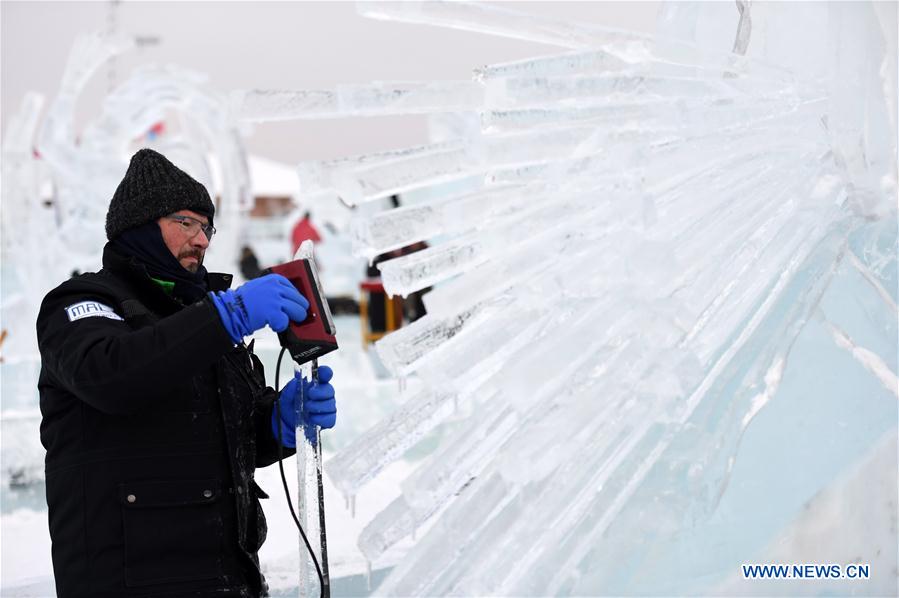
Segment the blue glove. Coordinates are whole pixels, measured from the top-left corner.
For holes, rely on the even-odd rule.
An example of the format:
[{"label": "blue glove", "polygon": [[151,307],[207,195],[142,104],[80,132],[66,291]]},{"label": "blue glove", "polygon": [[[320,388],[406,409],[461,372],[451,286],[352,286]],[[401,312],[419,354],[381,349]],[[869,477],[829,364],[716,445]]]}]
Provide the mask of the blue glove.
[{"label": "blue glove", "polygon": [[270,274],[249,281],[234,290],[227,290],[216,293],[210,292],[209,295],[218,312],[225,327],[234,342],[239,343],[247,336],[267,325],[277,333],[286,329],[290,320],[301,322],[306,319],[309,303],[285,277],[277,274]]},{"label": "blue glove", "polygon": [[[310,443],[315,444],[315,426],[325,429],[332,428],[336,421],[336,404],[334,388],[329,382],[334,374],[329,366],[321,366],[318,370],[318,381],[314,384],[297,374],[282,390],[279,397],[281,421],[281,435],[282,445],[288,448],[296,448],[295,430],[297,426],[297,418],[298,404],[301,399],[301,393],[304,398],[301,416],[304,424],[304,432]],[[272,428],[274,436],[278,439],[278,409],[274,406],[272,416]]]}]

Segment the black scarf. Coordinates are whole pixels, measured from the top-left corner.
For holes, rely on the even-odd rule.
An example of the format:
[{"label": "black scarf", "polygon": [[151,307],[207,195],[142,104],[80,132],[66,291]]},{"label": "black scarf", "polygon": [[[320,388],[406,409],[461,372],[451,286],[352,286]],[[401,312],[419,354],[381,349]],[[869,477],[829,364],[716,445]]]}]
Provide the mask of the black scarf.
[{"label": "black scarf", "polygon": [[173,297],[186,305],[201,300],[207,291],[206,270],[201,264],[195,274],[183,267],[165,244],[160,227],[155,220],[144,225],[126,230],[110,242],[120,252],[135,259],[145,267],[150,277],[174,283]]}]

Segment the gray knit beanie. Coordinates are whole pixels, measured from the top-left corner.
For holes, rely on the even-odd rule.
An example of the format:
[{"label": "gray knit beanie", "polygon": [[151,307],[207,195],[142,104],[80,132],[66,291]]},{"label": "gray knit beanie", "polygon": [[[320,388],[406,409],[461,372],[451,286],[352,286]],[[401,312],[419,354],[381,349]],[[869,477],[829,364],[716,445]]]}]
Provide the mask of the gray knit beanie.
[{"label": "gray knit beanie", "polygon": [[113,195],[106,218],[106,236],[110,241],[126,230],[142,225],[181,210],[190,210],[207,216],[211,225],[215,208],[205,187],[186,173],[178,168],[162,155],[152,149],[141,149],[132,156],[128,170]]}]

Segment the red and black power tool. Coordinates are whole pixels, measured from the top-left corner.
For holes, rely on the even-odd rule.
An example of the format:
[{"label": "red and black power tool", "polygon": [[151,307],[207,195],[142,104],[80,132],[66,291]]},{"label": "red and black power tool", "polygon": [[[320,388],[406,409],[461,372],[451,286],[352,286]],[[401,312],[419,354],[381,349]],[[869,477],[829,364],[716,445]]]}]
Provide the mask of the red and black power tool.
[{"label": "red and black power tool", "polygon": [[265,272],[279,274],[287,278],[310,303],[307,318],[302,322],[298,323],[291,321],[288,328],[278,335],[282,347],[286,348],[297,365],[305,364],[337,349],[336,331],[327,301],[324,295],[313,259],[303,258],[272,267]]}]

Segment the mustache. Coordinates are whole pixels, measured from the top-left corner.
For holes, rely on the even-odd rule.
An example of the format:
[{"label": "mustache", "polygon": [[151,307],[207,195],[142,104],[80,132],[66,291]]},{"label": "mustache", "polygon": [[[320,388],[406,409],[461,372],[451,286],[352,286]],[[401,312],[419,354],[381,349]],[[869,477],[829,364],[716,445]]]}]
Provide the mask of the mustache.
[{"label": "mustache", "polygon": [[202,264],[204,256],[204,252],[200,250],[189,250],[180,252],[177,259],[180,260],[187,257],[195,257],[200,264]]}]

